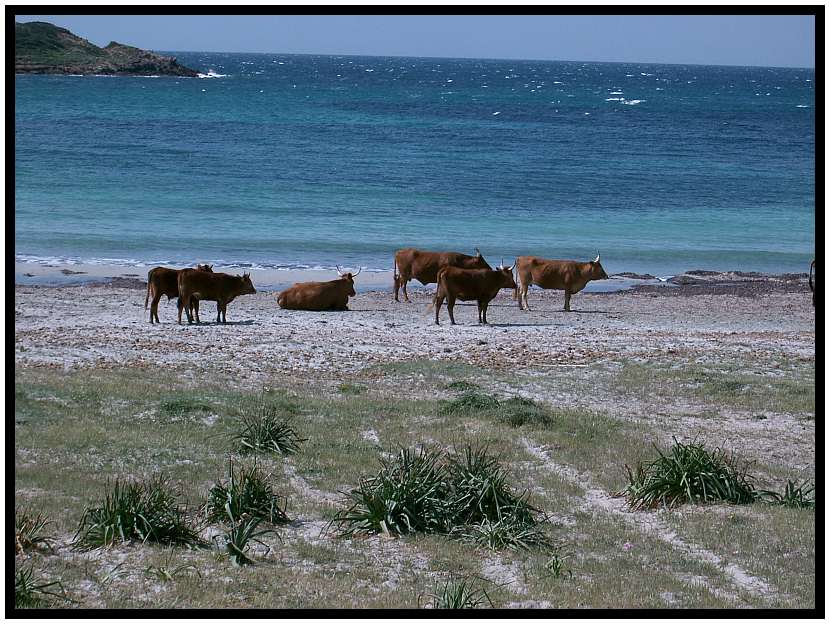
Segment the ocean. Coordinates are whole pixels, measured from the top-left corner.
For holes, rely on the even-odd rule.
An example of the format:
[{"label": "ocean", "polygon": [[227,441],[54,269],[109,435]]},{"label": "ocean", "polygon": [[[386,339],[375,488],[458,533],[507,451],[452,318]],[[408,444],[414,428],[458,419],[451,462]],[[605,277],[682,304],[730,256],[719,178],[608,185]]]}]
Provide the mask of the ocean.
[{"label": "ocean", "polygon": [[605,271],[672,275],[689,269],[806,272],[815,253],[815,73],[813,69],[495,60],[174,52],[181,63],[203,72],[206,78],[33,76],[15,77],[15,252],[16,262],[117,264],[136,267],[203,262],[238,268],[295,268],[364,267],[368,270],[392,270],[394,250],[408,246],[473,253],[478,246],[491,264],[525,255],[588,260],[600,253]]}]

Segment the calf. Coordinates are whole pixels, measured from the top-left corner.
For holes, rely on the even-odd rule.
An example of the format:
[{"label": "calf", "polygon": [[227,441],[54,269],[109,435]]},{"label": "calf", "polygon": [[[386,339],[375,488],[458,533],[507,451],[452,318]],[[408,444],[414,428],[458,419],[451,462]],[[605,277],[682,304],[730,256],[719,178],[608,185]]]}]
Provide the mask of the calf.
[{"label": "calf", "polygon": [[402,286],[405,301],[409,302],[407,290],[407,283],[412,279],[416,279],[424,285],[437,282],[437,275],[440,268],[444,266],[452,266],[469,269],[491,269],[476,247],[476,256],[471,256],[455,252],[432,252],[410,248],[399,250],[395,253],[393,274],[394,282],[394,300],[399,302],[398,293]]},{"label": "calf", "polygon": [[320,311],[343,311],[348,310],[348,299],[356,294],[354,288],[354,278],[361,272],[362,268],[356,274],[340,272],[338,266],[339,279],[323,282],[309,282],[297,283],[280,293],[277,299],[278,304],[282,309]]},{"label": "calf", "polygon": [[189,325],[193,320],[193,314],[195,310],[196,322],[200,323],[196,302],[200,300],[212,300],[217,302],[217,322],[226,323],[226,305],[240,295],[256,293],[249,274],[245,273],[241,276],[222,273],[208,273],[191,269],[182,269],[177,276],[179,293],[178,316],[178,323],[181,324],[182,308],[186,311]]},{"label": "calf", "polygon": [[[147,294],[145,300],[145,310],[147,309],[149,300],[152,296],[152,301],[150,307],[150,322],[160,322],[158,315],[158,304],[162,296],[165,295],[170,299],[179,295],[177,278],[180,270],[160,266],[152,269],[148,272]],[[212,265],[200,265],[196,266],[196,270],[212,273]],[[194,304],[198,311],[198,301]]]},{"label": "calf", "polygon": [[439,314],[442,303],[446,297],[451,324],[455,325],[453,310],[456,300],[468,301],[476,300],[478,304],[478,319],[480,324],[487,324],[486,314],[489,303],[497,295],[499,290],[505,288],[516,289],[516,284],[513,277],[513,267],[499,266],[496,270],[488,269],[464,269],[448,266],[440,269],[437,276],[437,289],[433,303],[435,310],[435,324],[439,324]]},{"label": "calf", "polygon": [[530,310],[527,297],[528,288],[534,283],[544,289],[561,289],[565,291],[564,310],[570,312],[570,301],[571,295],[580,292],[590,280],[609,279],[600,263],[599,253],[594,261],[580,262],[568,260],[550,260],[532,256],[520,256],[516,262],[519,286],[514,293],[514,299],[518,298],[519,309],[523,309],[522,304],[523,299],[527,310]]}]

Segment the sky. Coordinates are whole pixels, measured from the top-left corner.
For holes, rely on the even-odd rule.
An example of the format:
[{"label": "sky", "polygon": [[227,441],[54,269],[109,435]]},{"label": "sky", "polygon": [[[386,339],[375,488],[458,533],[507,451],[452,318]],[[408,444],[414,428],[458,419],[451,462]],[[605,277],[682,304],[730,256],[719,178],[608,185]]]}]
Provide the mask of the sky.
[{"label": "sky", "polygon": [[469,58],[555,60],[805,67],[815,67],[815,16],[806,15],[525,15],[503,16],[471,15],[265,15],[259,16],[159,15],[18,15],[15,21],[46,21],[65,28],[101,47],[112,40],[156,51],[259,52]]}]

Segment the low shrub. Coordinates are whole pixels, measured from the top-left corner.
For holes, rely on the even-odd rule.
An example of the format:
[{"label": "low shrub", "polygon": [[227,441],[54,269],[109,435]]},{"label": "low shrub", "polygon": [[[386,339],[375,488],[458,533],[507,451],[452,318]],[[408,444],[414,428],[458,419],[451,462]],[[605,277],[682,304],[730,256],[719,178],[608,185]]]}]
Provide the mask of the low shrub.
[{"label": "low shrub", "polygon": [[176,397],[163,400],[160,405],[159,411],[163,415],[171,417],[180,417],[196,411],[210,411],[212,406],[197,400],[189,398]]},{"label": "low shrub", "polygon": [[794,508],[815,509],[815,487],[806,481],[800,485],[789,479],[783,493],[766,490],[758,492],[758,499],[771,504]]},{"label": "low shrub", "polygon": [[668,453],[664,454],[655,446],[659,457],[651,462],[640,462],[633,472],[627,465],[628,484],[619,494],[627,496],[631,509],[646,509],[661,506],[672,507],[685,503],[703,503],[720,501],[739,504],[751,503],[756,500],[756,491],[753,484],[753,479],[746,471],[746,465],[740,467],[734,457],[718,447],[711,451],[695,441],[685,444],[674,439],[674,443]]},{"label": "low shrub", "polygon": [[417,452],[402,448],[393,460],[381,460],[381,468],[377,475],[368,479],[361,479],[359,487],[349,493],[349,508],[337,512],[332,522],[339,524],[342,536],[377,533],[406,534],[415,532],[444,534],[473,542],[493,549],[510,548],[518,550],[554,546],[542,530],[543,521],[537,518],[538,509],[529,504],[527,492],[516,495],[507,484],[507,473],[485,449],[476,449],[468,446],[458,453],[447,455],[437,450],[421,449]]},{"label": "low shrub", "polygon": [[[44,606],[48,606],[49,597],[55,597],[64,600],[68,600],[64,594],[64,589],[60,581],[42,582],[36,579],[33,564],[26,568],[15,569],[15,585],[14,604],[15,608],[32,608]],[[58,587],[62,590],[60,594],[50,590],[54,587]]]},{"label": "low shrub", "polygon": [[251,411],[243,411],[239,417],[238,426],[233,438],[241,452],[273,452],[285,455],[294,453],[298,451],[301,443],[307,441],[298,434],[290,424],[291,418],[282,417],[278,406],[262,401]]},{"label": "low shrub", "polygon": [[495,396],[481,392],[477,390],[470,390],[465,392],[453,400],[441,402],[441,411],[445,414],[463,414],[475,411],[492,410],[498,407],[499,401]]},{"label": "low shrub", "polygon": [[15,509],[15,554],[25,554],[26,550],[44,547],[50,548],[52,539],[44,533],[45,527],[51,523],[43,514],[39,513],[33,515],[25,510],[21,510]]},{"label": "low shrub", "polygon": [[229,459],[228,466],[228,480],[218,482],[211,488],[205,508],[205,515],[208,521],[223,521],[229,518],[241,518],[246,517],[259,518],[274,524],[282,524],[290,522],[290,518],[286,515],[287,500],[274,492],[269,482],[270,475],[265,475],[255,462],[251,466],[235,465],[233,460]]},{"label": "low shrub", "polygon": [[472,578],[462,578],[460,579],[449,579],[441,586],[436,587],[435,593],[428,595],[432,600],[430,606],[435,609],[473,609],[483,607],[487,605],[491,608],[495,606],[484,588],[476,588]]},{"label": "low shrub", "polygon": [[85,509],[73,542],[75,548],[85,550],[112,545],[118,542],[136,541],[193,546],[201,544],[197,531],[189,525],[186,519],[186,510],[176,503],[176,494],[170,487],[168,479],[157,474],[146,481],[121,481],[117,479],[109,488],[101,505]]}]

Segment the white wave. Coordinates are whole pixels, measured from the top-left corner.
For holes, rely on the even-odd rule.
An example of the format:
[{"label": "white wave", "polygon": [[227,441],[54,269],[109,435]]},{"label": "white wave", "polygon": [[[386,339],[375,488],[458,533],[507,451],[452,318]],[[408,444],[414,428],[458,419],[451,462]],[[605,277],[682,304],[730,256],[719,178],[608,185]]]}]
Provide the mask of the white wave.
[{"label": "white wave", "polygon": [[631,74],[625,74],[626,77],[632,77],[635,75]]},{"label": "white wave", "polygon": [[640,100],[636,99],[630,100],[623,100],[625,99],[621,100],[621,103],[627,105],[636,105],[645,101],[646,100]]},{"label": "white wave", "polygon": [[555,81],[551,84],[564,84],[563,82],[559,81]]},{"label": "white wave", "polygon": [[654,74],[652,73],[647,73],[641,72],[640,75],[643,76],[654,76]]},{"label": "white wave", "polygon": [[797,108],[809,108],[809,105],[796,105]]},{"label": "white wave", "polygon": [[624,101],[624,98],[606,98],[605,101]]},{"label": "white wave", "polygon": [[217,73],[210,69],[207,73],[198,73],[197,76],[199,78],[203,78],[207,79],[227,77],[227,74],[223,74]]},{"label": "white wave", "polygon": [[623,95],[623,91],[612,91],[608,93],[610,94],[608,95]]},{"label": "white wave", "polygon": [[497,111],[492,113],[493,116],[499,115],[501,112],[502,111]]}]

